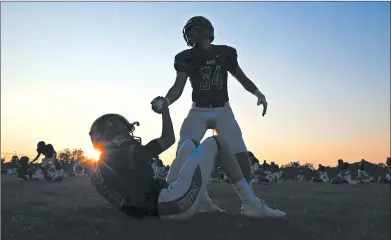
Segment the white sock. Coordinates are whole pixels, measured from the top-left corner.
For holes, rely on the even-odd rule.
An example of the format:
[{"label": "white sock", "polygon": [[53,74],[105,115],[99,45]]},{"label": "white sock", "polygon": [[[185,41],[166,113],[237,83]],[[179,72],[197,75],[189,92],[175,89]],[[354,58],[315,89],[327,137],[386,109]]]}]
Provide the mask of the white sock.
[{"label": "white sock", "polygon": [[251,204],[258,201],[260,200],[257,198],[252,190],[252,189],[247,182],[245,178],[243,178],[243,179],[236,183],[234,186],[237,192],[242,200],[243,203]]}]

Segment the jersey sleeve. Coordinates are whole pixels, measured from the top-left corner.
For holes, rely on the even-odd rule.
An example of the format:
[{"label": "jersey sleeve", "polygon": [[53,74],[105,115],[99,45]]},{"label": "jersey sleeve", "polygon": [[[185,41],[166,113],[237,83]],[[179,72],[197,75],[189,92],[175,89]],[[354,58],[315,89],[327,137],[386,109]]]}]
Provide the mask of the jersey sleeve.
[{"label": "jersey sleeve", "polygon": [[238,59],[237,50],[235,48],[227,46],[227,50],[226,48],[227,54],[227,60],[228,70],[231,71],[235,71],[238,66]]},{"label": "jersey sleeve", "polygon": [[189,66],[188,61],[186,57],[185,52],[181,52],[176,55],[174,61],[174,67],[177,72],[188,72]]},{"label": "jersey sleeve", "polygon": [[148,160],[151,159],[155,158],[162,153],[162,148],[159,142],[156,139],[149,142],[149,143],[144,146],[141,147],[140,152],[142,154],[143,158],[148,159]]}]

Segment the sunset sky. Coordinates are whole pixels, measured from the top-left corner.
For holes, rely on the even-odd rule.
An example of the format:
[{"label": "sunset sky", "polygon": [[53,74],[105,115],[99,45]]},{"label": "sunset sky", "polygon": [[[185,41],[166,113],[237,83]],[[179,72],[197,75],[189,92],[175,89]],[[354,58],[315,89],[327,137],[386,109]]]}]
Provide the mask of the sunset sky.
[{"label": "sunset sky", "polygon": [[[169,3],[134,3],[130,2],[112,3],[91,2],[25,3],[1,3],[1,152],[14,152],[35,154],[36,144],[41,140],[52,143],[57,150],[65,148],[91,148],[88,132],[91,124],[100,115],[110,112],[123,114],[131,121],[140,121],[141,125],[136,131],[145,143],[161,134],[161,118],[150,109],[150,100],[159,95],[165,95],[175,80],[174,55],[187,47],[182,37],[182,27],[191,16],[202,15],[210,19],[215,27],[215,44],[231,45],[237,48],[241,67],[266,96],[269,103],[267,116],[261,117],[262,108],[256,107],[256,98],[248,93],[234,78],[229,78],[229,90],[231,106],[242,129],[247,146],[261,160],[275,161],[280,164],[296,161],[334,165],[339,157],[352,163],[363,158],[373,162],[383,162],[390,153],[390,3],[348,2],[311,3],[293,2]],[[191,87],[188,82],[182,97],[170,107],[177,137],[182,123],[191,106]],[[169,165],[174,156],[176,144],[160,157]]]}]

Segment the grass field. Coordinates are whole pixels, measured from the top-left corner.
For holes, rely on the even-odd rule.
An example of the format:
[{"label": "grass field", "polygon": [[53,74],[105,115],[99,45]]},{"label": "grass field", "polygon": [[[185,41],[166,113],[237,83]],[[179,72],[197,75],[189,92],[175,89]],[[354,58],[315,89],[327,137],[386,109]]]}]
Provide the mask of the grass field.
[{"label": "grass field", "polygon": [[29,240],[41,239],[50,240],[78,240],[99,239],[120,240],[124,239],[141,240],[183,240],[244,239],[281,240],[332,239],[357,240],[366,239],[375,240],[390,240],[390,186],[378,184],[356,185],[337,185],[292,181],[271,185],[254,185],[255,194],[287,213],[286,219],[250,219],[237,215],[241,203],[231,185],[220,183],[211,183],[209,189],[210,196],[223,208],[229,210],[232,214],[212,213],[198,214],[189,220],[181,222],[150,219],[146,220],[134,220],[112,208],[95,192],[88,178],[82,177],[65,178],[63,182],[33,181],[21,181],[12,176],[3,176],[1,180],[1,200],[2,240],[14,239]]}]

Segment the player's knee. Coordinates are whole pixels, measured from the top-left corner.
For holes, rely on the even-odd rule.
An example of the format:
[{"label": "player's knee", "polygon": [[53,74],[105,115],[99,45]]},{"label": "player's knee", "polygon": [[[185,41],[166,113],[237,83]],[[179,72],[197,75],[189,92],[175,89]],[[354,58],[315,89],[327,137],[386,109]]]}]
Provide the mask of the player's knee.
[{"label": "player's knee", "polygon": [[181,145],[180,144],[180,149],[192,150],[193,152],[199,145],[200,144],[196,141],[192,139],[186,139],[188,140],[183,141]]},{"label": "player's knee", "polygon": [[224,138],[218,135],[210,137],[209,137],[204,140],[202,144],[204,144],[216,146],[218,151],[219,151],[228,147],[228,145]]},{"label": "player's knee", "polygon": [[199,143],[199,142],[193,139],[181,137],[178,142],[176,153],[176,157],[177,156],[179,152],[182,147],[188,148],[193,146],[193,147],[195,146],[194,150],[195,149],[198,147]]}]

